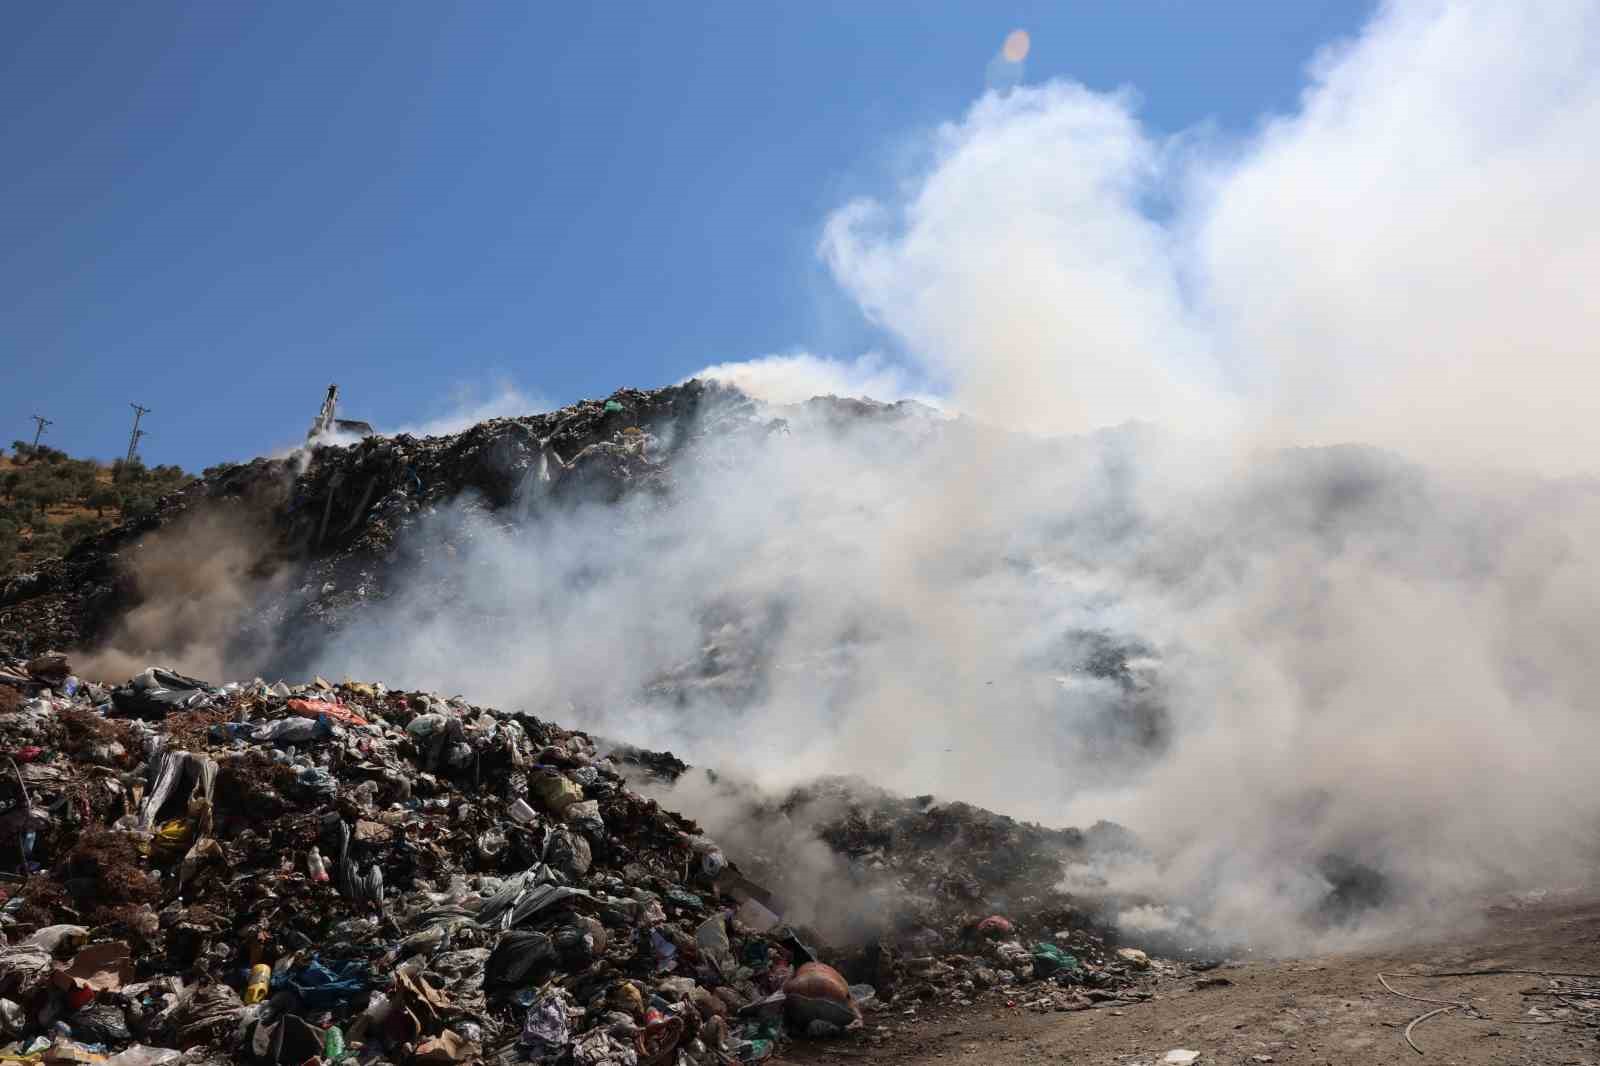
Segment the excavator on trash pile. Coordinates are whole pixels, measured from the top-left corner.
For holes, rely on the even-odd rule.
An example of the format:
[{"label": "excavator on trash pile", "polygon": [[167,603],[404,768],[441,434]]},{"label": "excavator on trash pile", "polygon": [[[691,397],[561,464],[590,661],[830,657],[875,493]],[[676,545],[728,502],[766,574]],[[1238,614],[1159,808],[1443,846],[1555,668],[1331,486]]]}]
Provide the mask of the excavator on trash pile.
[{"label": "excavator on trash pile", "polygon": [[336,418],[338,395],[338,385],[330,384],[327,394],[319,413],[307,434],[308,443],[319,437],[331,432],[355,434],[364,437],[377,435],[371,424],[365,421]]}]

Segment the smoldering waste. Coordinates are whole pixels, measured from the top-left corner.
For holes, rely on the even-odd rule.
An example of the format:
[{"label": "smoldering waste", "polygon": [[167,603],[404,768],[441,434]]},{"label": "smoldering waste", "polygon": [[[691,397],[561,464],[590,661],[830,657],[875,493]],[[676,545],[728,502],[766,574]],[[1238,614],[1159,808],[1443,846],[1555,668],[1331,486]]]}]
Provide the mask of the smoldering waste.
[{"label": "smoldering waste", "polygon": [[1062,857],[1085,846],[1082,835],[1023,826],[975,808],[872,795],[858,801],[843,781],[816,786],[838,801],[815,830],[863,873],[862,893],[900,901],[844,935],[786,922],[783,864],[756,855],[769,886],[750,876],[698,827],[640,792],[688,770],[669,755],[623,749],[609,755],[589,736],[533,717],[374,684],[212,684],[154,667],[115,688],[79,681],[62,655],[0,661],[0,745],[7,754],[0,864],[7,871],[0,910],[0,1025],[8,1061],[153,1063],[210,1058],[290,1063],[329,1061],[697,1064],[764,1060],[786,1039],[883,1033],[884,1023],[992,994],[1051,1010],[1142,996],[1153,965],[1138,951],[1114,948],[1053,884]]}]

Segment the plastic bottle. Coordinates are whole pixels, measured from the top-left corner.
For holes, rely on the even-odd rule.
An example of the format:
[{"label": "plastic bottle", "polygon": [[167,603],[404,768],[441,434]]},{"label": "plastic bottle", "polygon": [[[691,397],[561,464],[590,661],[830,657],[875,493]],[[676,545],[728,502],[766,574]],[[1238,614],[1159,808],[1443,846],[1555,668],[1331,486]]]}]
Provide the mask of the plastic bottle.
[{"label": "plastic bottle", "polygon": [[271,968],[264,964],[257,964],[251,969],[243,1001],[247,1005],[259,1004],[265,1000],[268,996],[272,974]]},{"label": "plastic bottle", "polygon": [[308,854],[308,866],[311,877],[314,882],[324,883],[329,881],[329,876],[323,860],[317,847],[313,845]]},{"label": "plastic bottle", "polygon": [[331,1062],[337,1062],[345,1057],[345,1045],[342,1033],[338,1026],[330,1026],[326,1032],[324,1046],[324,1058]]}]

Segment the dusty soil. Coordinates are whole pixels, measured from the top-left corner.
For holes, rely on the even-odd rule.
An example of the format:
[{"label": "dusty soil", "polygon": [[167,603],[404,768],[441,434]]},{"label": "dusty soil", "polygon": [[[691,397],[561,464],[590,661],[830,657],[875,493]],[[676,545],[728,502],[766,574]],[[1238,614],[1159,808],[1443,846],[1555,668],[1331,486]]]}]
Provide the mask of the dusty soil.
[{"label": "dusty soil", "polygon": [[[1161,981],[1150,1001],[1044,1015],[992,1004],[910,1024],[892,1008],[868,1017],[868,1033],[881,1024],[901,1029],[878,1042],[866,1034],[825,1043],[796,1042],[778,1062],[964,1066],[1046,1063],[1115,1066],[1157,1066],[1173,1048],[1200,1051],[1197,1065],[1274,1063],[1286,1066],[1357,1063],[1526,1064],[1600,1064],[1600,997],[1547,995],[1553,987],[1600,989],[1600,897],[1569,897],[1532,903],[1503,902],[1485,909],[1483,924],[1468,935],[1376,951],[1291,960],[1251,961]],[[1516,974],[1426,978],[1395,976],[1410,973],[1491,969],[1562,971],[1597,975],[1595,980]],[[1451,1001],[1472,1007],[1437,1015],[1418,1023],[1411,1034],[1422,1053],[1410,1049],[1403,1034],[1410,1020]],[[1436,1002],[1416,1002],[1391,993],[1378,980],[1381,971],[1397,991]]]}]

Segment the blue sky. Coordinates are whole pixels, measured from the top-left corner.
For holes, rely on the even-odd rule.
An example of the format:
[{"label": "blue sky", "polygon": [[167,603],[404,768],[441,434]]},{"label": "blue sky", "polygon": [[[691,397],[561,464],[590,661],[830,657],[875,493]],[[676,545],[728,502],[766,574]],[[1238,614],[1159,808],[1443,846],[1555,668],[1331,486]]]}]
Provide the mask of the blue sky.
[{"label": "blue sky", "polygon": [[1140,118],[1157,133],[1208,122],[1241,132],[1294,105],[1316,48],[1360,28],[1371,4],[1133,0],[1058,3],[908,4],[154,3],[123,5],[18,1],[0,6],[0,185],[0,440],[31,436],[33,412],[55,419],[45,441],[78,454],[117,455],[125,448],[132,400],[150,406],[145,459],[197,468],[295,442],[331,380],[342,385],[346,414],[390,426],[422,422],[511,386],[551,404],[673,381],[708,364],[804,348],[841,356],[892,346],[838,289],[816,256],[822,220],[852,197],[882,193],[901,173],[919,134],[960,116],[984,90],[986,67],[1012,28],[1030,31],[1026,83],[1069,77],[1094,89],[1135,88]]}]

